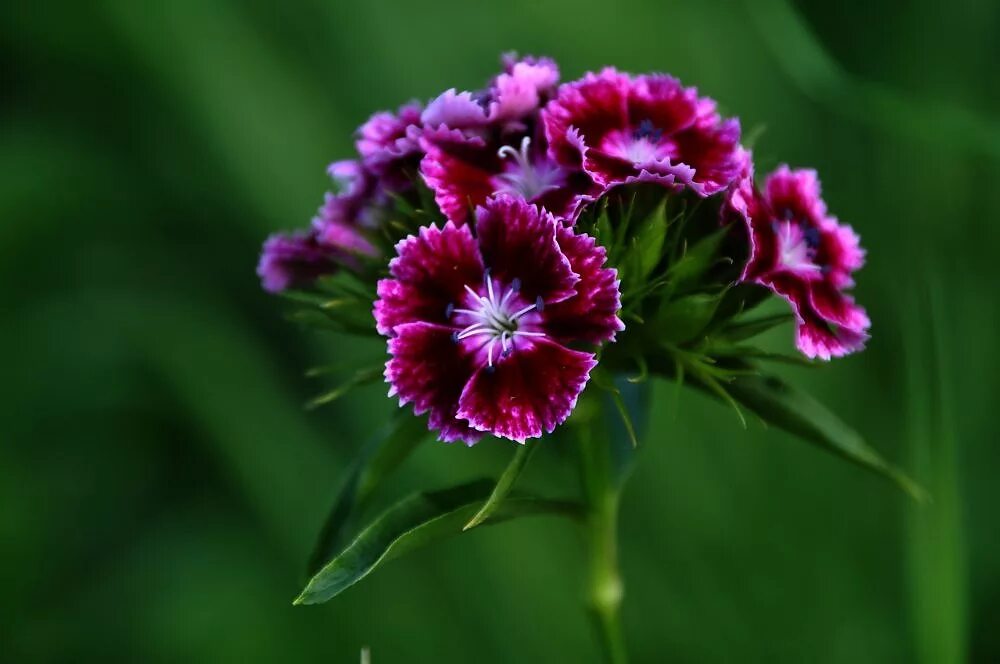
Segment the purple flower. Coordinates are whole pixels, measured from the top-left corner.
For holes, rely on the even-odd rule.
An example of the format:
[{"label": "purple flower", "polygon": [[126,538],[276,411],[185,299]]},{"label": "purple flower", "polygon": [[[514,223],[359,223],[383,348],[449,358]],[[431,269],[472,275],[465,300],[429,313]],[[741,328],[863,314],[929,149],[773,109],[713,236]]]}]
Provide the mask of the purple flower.
[{"label": "purple flower", "polygon": [[339,193],[326,193],[323,204],[312,221],[313,230],[318,242],[347,254],[375,255],[377,252],[361,231],[375,225],[375,205],[377,192],[373,175],[363,168],[362,164],[352,159],[331,163],[328,172],[338,185]]},{"label": "purple flower", "polygon": [[716,111],[715,101],[698,97],[695,88],[685,88],[674,78],[664,75],[631,76],[608,68],[597,74],[589,73],[581,80],[561,86],[557,96],[541,113],[552,157],[565,167],[583,169],[598,183],[607,187],[636,182],[655,182],[674,189],[688,188],[704,197],[724,190],[739,173],[740,127],[737,119],[722,120]]},{"label": "purple flower", "polygon": [[426,153],[421,163],[421,172],[427,184],[434,192],[436,202],[446,218],[457,224],[463,224],[469,219],[473,210],[493,194],[515,197],[530,203],[537,203],[556,216],[572,224],[581,209],[599,195],[600,189],[583,171],[563,168],[548,157],[544,137],[521,134],[490,139],[456,130],[441,128],[436,130],[425,130],[421,143]]},{"label": "purple flower", "polygon": [[505,131],[524,131],[526,127],[524,121],[541,107],[555,90],[559,75],[557,65],[551,59],[527,57],[519,59],[513,54],[504,55],[504,71],[493,79],[485,89],[477,92],[457,92],[454,88],[446,91],[428,104],[421,117],[424,126],[431,129],[442,127],[471,130],[482,129],[489,127]]},{"label": "purple flower", "polygon": [[430,103],[422,118],[426,123],[419,143],[426,154],[421,162],[420,171],[446,218],[457,224],[466,224],[475,208],[493,194],[504,194],[540,205],[556,216],[572,222],[581,208],[601,193],[596,184],[580,169],[564,168],[549,157],[546,142],[539,123],[539,109],[554,93],[559,71],[550,59],[520,58],[510,54],[504,57],[504,72],[495,77],[487,89],[477,93],[448,91]]},{"label": "purple flower", "polygon": [[854,285],[853,272],[863,266],[864,254],[857,233],[828,214],[820,193],[820,183],[814,170],[792,170],[783,165],[765,179],[762,193],[753,184],[752,166],[747,158],[743,174],[727,194],[726,209],[746,221],[750,243],[750,256],[741,279],[764,285],[789,301],[797,317],[796,345],[807,357],[827,360],[861,350],[867,340],[870,321],[865,311],[843,290]]},{"label": "purple flower", "polygon": [[271,292],[280,292],[289,288],[309,285],[317,278],[335,271],[334,250],[318,242],[315,233],[298,233],[296,234],[276,234],[269,237],[264,243],[257,269],[264,290]]},{"label": "purple flower", "polygon": [[358,129],[356,147],[366,171],[375,175],[382,187],[391,191],[399,192],[409,188],[415,175],[420,155],[419,139],[422,107],[419,103],[413,102],[400,107],[396,113],[386,112],[376,113]]},{"label": "purple flower", "polygon": [[391,278],[379,281],[374,313],[379,333],[389,336],[385,377],[402,404],[413,403],[415,414],[429,413],[429,425],[445,441],[462,440],[471,445],[485,432],[520,442],[550,432],[568,417],[596,362],[594,353],[570,349],[569,344],[597,344],[611,340],[624,326],[617,317],[620,301],[616,271],[603,267],[606,253],[591,237],[576,233],[539,208],[512,197],[502,196],[489,199],[476,213],[475,234],[471,225],[445,224],[443,228],[428,226],[397,244],[398,255],[390,263]]}]

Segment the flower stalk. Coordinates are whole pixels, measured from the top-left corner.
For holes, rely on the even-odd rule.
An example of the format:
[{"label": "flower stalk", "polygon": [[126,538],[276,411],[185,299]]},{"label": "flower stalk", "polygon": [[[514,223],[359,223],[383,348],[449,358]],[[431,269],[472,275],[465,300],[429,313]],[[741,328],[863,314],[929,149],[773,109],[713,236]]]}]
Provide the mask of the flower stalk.
[{"label": "flower stalk", "polygon": [[594,434],[598,427],[584,426],[578,429],[578,439],[580,450],[580,467],[586,513],[583,524],[588,560],[585,601],[606,661],[610,664],[624,664],[628,659],[620,618],[620,610],[624,595],[624,586],[619,568],[617,523],[621,488],[612,462],[610,441],[607,437]]}]

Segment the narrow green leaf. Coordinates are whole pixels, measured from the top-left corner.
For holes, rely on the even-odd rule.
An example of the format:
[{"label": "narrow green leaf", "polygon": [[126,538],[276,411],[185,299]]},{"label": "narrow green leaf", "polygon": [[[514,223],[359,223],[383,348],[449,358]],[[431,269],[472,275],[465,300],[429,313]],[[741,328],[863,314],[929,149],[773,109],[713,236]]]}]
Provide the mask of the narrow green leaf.
[{"label": "narrow green leaf", "polygon": [[638,448],[638,440],[632,420],[620,391],[616,389],[610,392],[610,395],[633,448]]},{"label": "narrow green leaf", "polygon": [[312,554],[307,568],[310,575],[328,562],[344,543],[344,538],[353,517],[364,508],[373,492],[380,482],[402,464],[418,445],[430,436],[424,420],[401,411],[393,420],[367,442],[356,458],[325,522]]},{"label": "narrow green leaf", "polygon": [[690,284],[698,282],[718,261],[720,257],[718,250],[722,241],[730,232],[730,227],[726,226],[697,241],[685,251],[683,255],[671,266],[668,275],[670,279],[672,291],[683,291],[684,287]]},{"label": "narrow green leaf", "polygon": [[527,465],[531,457],[539,446],[539,441],[529,441],[517,447],[513,458],[499,478],[492,492],[480,509],[464,526],[462,530],[468,530],[480,524],[493,514],[514,487],[516,482]]},{"label": "narrow green leaf", "polygon": [[634,267],[630,275],[635,283],[641,283],[653,270],[659,263],[663,257],[663,247],[667,229],[666,204],[666,197],[663,197],[657,205],[650,211],[649,215],[638,224],[633,234],[632,260]]},{"label": "narrow green leaf", "polygon": [[890,480],[919,502],[928,498],[926,491],[900,470],[887,462],[857,433],[815,399],[774,377],[739,376],[725,386],[732,397],[767,422],[878,474]]},{"label": "narrow green leaf", "polygon": [[382,374],[382,366],[377,366],[358,370],[353,376],[337,387],[314,398],[307,403],[306,409],[314,409],[323,405],[328,404],[343,396],[356,387],[370,383],[378,379]]},{"label": "narrow green leaf", "polygon": [[[491,493],[494,484],[488,480],[482,480],[443,491],[414,494],[395,504],[378,517],[358,535],[356,539],[312,577],[294,604],[315,604],[327,601],[364,578],[380,565],[424,545],[461,533],[464,526],[480,508],[482,503]],[[579,516],[580,507],[574,503],[527,497],[511,497],[502,502],[485,523],[491,523],[534,514],[555,514],[569,516]]]},{"label": "narrow green leaf", "polygon": [[661,341],[681,344],[692,340],[705,330],[713,318],[722,298],[722,294],[697,293],[673,300],[664,305],[657,315],[655,329],[662,330]]},{"label": "narrow green leaf", "polygon": [[741,341],[749,339],[785,323],[794,320],[794,315],[789,312],[756,318],[751,320],[734,322],[728,325],[719,334],[730,341]]}]

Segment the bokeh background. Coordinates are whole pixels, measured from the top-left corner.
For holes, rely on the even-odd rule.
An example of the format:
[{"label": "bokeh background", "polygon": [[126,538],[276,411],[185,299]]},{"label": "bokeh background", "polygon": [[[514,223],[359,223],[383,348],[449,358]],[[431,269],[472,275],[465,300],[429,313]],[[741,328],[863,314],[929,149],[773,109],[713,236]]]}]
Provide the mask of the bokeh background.
[{"label": "bokeh background", "polygon": [[[394,562],[324,607],[292,607],[313,538],[352,454],[394,408],[377,384],[314,413],[301,406],[330,383],[302,376],[305,368],[347,357],[379,358],[382,347],[301,330],[282,318],[288,306],[259,292],[254,272],[258,244],[272,230],[305,225],[328,185],[323,167],[351,150],[351,131],[372,112],[452,87],[475,88],[496,71],[499,53],[509,49],[555,56],[567,79],[609,63],[635,71],[666,70],[699,87],[759,134],[755,150],[761,171],[783,162],[820,169],[830,208],[860,231],[870,255],[856,292],[875,322],[869,351],[821,370],[788,370],[933,491],[935,503],[920,509],[885,482],[756,422],[745,432],[731,413],[695,394],[656,385],[656,414],[624,501],[622,525],[626,633],[637,662],[1000,662],[1000,455],[995,418],[1000,385],[997,260],[1000,249],[1000,4],[983,0],[750,1],[738,2],[511,0],[503,3],[371,1],[162,0],[28,3],[14,0],[0,6],[3,92],[0,144],[0,659],[15,662],[351,662],[369,644],[373,662],[594,662],[598,656],[580,605],[583,564],[576,532],[562,522],[527,520],[476,531]],[[385,498],[500,471],[511,446],[494,441],[472,449],[428,444],[403,468]],[[558,451],[541,451],[523,481],[542,490],[568,483]]]}]

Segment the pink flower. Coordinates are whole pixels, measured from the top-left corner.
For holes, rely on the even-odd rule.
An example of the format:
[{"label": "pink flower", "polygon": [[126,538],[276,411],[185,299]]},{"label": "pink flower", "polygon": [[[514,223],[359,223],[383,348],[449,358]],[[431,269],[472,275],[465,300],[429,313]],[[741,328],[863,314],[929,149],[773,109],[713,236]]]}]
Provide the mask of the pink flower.
[{"label": "pink flower", "polygon": [[425,130],[421,143],[427,153],[421,163],[421,172],[427,184],[434,192],[436,202],[446,218],[457,224],[463,224],[469,219],[473,210],[493,194],[502,194],[540,205],[557,217],[572,223],[586,204],[596,199],[601,190],[583,171],[563,168],[548,157],[544,137],[523,134],[501,137],[484,137],[442,127],[436,130]]},{"label": "pink flower", "polygon": [[280,292],[289,288],[309,285],[319,277],[334,272],[336,268],[335,250],[318,242],[315,233],[301,233],[297,234],[274,234],[264,242],[257,270],[263,289],[269,292]]},{"label": "pink flower", "polygon": [[454,88],[446,91],[428,104],[421,117],[424,126],[433,129],[441,127],[469,130],[491,128],[503,131],[525,131],[524,121],[541,107],[555,90],[560,75],[556,65],[551,59],[530,57],[520,58],[510,53],[503,57],[504,71],[492,79],[485,89],[475,92],[457,92]]},{"label": "pink flower", "polygon": [[582,207],[600,193],[598,188],[581,169],[566,169],[548,157],[547,145],[539,124],[539,109],[554,92],[559,72],[551,60],[530,58],[518,59],[511,54],[504,57],[505,71],[494,78],[486,90],[477,93],[448,91],[429,104],[423,115],[424,127],[419,143],[426,154],[421,162],[420,171],[446,218],[457,224],[467,223],[474,209],[493,194],[505,194],[538,204],[558,217],[573,221]]},{"label": "pink flower", "polygon": [[598,183],[606,187],[637,182],[655,182],[676,190],[687,188],[704,197],[724,190],[739,173],[740,127],[737,119],[722,120],[716,111],[715,101],[698,97],[695,88],[685,88],[674,78],[664,75],[631,76],[608,68],[597,74],[589,73],[581,80],[561,86],[557,96],[541,113],[552,159],[566,168],[582,168]]},{"label": "pink flower", "polygon": [[328,173],[338,185],[339,193],[327,193],[321,206],[312,221],[313,231],[318,241],[347,255],[354,254],[375,255],[377,251],[364,235],[363,230],[374,225],[374,207],[376,192],[374,176],[359,162],[354,160],[345,160],[332,163],[328,169]]},{"label": "pink flower", "polygon": [[399,192],[409,188],[415,175],[421,152],[419,142],[422,106],[418,103],[413,102],[400,107],[396,113],[386,112],[377,112],[358,129],[356,147],[365,170],[373,174],[384,189]]},{"label": "pink flower", "polygon": [[447,222],[443,228],[428,226],[397,244],[397,257],[390,262],[391,278],[380,281],[374,311],[378,332],[389,337],[385,376],[401,405],[413,402],[415,414],[429,413],[429,425],[445,441],[461,440],[473,445],[484,431],[520,442],[550,432],[569,416],[596,363],[594,353],[571,349],[570,344],[598,344],[611,340],[624,327],[617,315],[620,303],[616,272],[604,267],[605,251],[589,236],[577,234],[545,212],[514,197],[493,197],[477,210],[475,227]]},{"label": "pink flower", "polygon": [[828,214],[820,193],[820,183],[814,170],[792,170],[783,165],[765,179],[762,193],[753,184],[752,166],[747,154],[743,173],[727,194],[725,210],[745,220],[750,242],[750,255],[741,279],[766,286],[789,301],[797,317],[796,344],[807,357],[827,360],[861,350],[867,340],[870,321],[865,311],[843,290],[854,285],[853,272],[862,267],[865,258],[857,233]]}]

